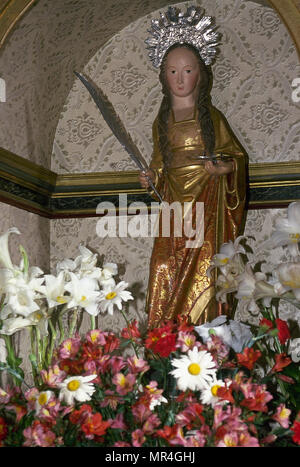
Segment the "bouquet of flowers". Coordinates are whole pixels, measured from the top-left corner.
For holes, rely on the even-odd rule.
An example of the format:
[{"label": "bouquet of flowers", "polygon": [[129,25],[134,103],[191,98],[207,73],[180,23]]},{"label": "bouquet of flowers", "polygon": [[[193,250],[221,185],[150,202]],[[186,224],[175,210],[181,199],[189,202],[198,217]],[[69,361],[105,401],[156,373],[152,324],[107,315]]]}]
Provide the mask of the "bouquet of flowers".
[{"label": "bouquet of flowers", "polygon": [[[162,324],[159,328],[142,332],[137,321],[128,322],[123,303],[133,298],[124,281],[116,283],[117,266],[108,262],[100,268],[97,264],[97,256],[85,247],[80,246],[80,255],[74,260],[66,260],[57,264],[57,275],[44,275],[40,268],[29,268],[27,254],[21,246],[22,260],[19,267],[13,266],[8,250],[8,235],[16,230],[11,228],[0,240],[0,259],[4,267],[0,272],[1,304],[0,353],[1,369],[11,377],[11,381],[0,387],[0,442],[2,446],[54,446],[157,447],[171,446],[198,447],[247,446],[252,447],[279,446],[290,447],[300,445],[300,382],[298,342],[292,335],[289,324],[281,317],[278,302],[288,300],[299,307],[298,276],[281,265],[269,275],[258,272],[248,259],[242,240],[223,245],[219,254],[214,257],[209,273],[218,267],[218,300],[225,301],[229,290],[259,319],[255,325],[220,316],[210,323],[195,327],[183,317]],[[13,336],[23,328],[29,329],[32,345],[30,359],[33,371],[33,383],[29,384],[21,368],[21,358],[15,355]],[[116,306],[123,317],[126,325],[119,333],[97,329],[95,318],[102,312],[113,313]],[[293,211],[293,222],[298,218],[298,231],[293,224],[292,236],[285,234],[291,227],[287,220],[276,227],[282,227],[281,241],[291,240],[292,255],[298,250],[300,223],[300,206],[292,203],[287,213]],[[79,332],[79,314],[87,312],[91,318],[90,330],[82,336]],[[294,255],[293,268],[299,266],[299,257]],[[278,241],[279,234],[272,237],[272,242]]]},{"label": "bouquet of flowers", "polygon": [[[224,446],[297,446],[300,442],[300,421],[299,372],[293,361],[285,352],[289,341],[287,327],[282,321],[277,329],[276,322],[268,323],[263,318],[255,338],[248,326],[221,317],[215,322],[195,328],[185,321],[169,322],[142,337],[135,320],[122,330],[120,335],[95,329],[90,331],[83,337],[77,335],[66,339],[55,349],[51,365],[40,372],[41,384],[22,390],[18,387],[1,388],[0,393],[0,437],[2,446],[62,446],[149,447],[178,446],[187,447]],[[274,337],[275,329],[280,337],[280,352],[270,349],[266,342]],[[240,352],[233,351],[238,333],[244,337]],[[257,349],[256,344],[263,334],[266,341],[264,351]],[[123,348],[130,343],[135,350],[126,357]]]}]

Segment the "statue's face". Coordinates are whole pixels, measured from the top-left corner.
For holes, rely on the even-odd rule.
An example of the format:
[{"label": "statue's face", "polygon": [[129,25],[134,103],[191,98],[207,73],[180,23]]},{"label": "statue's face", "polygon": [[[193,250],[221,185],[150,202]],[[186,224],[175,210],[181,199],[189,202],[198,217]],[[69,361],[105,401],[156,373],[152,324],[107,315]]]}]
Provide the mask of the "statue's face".
[{"label": "statue's face", "polygon": [[200,70],[198,60],[192,51],[186,48],[179,48],[181,47],[171,50],[167,56],[165,69],[166,77],[166,81],[172,95],[178,97],[185,97],[194,96],[196,100],[200,79]]}]

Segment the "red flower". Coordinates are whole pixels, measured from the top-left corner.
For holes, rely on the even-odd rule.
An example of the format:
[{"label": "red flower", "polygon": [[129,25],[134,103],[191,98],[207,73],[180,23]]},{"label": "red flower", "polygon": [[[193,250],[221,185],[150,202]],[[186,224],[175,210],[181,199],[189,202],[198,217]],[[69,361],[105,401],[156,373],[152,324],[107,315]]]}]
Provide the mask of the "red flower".
[{"label": "red flower", "polygon": [[249,410],[254,411],[267,412],[268,410],[266,403],[270,401],[274,397],[267,391],[265,391],[265,386],[263,385],[253,384],[251,388],[251,394],[242,401],[240,405],[248,408]]},{"label": "red flower", "polygon": [[84,422],[90,415],[92,412],[92,407],[86,404],[83,404],[80,408],[79,410],[76,410],[72,413],[71,414],[69,418],[70,418],[71,423],[76,424]]},{"label": "red flower", "polygon": [[229,401],[230,403],[234,403],[234,399],[232,393],[233,388],[231,384],[228,388],[226,382],[225,386],[222,386],[217,389],[217,395],[220,399]]},{"label": "red flower", "polygon": [[0,417],[0,441],[1,441],[6,438],[8,430],[7,429],[7,425],[5,419],[2,417]]},{"label": "red flower", "polygon": [[275,357],[275,364],[273,368],[272,367],[272,372],[278,372],[282,371],[283,368],[287,366],[292,362],[291,358],[287,357],[285,353],[280,353],[282,354],[276,354]]},{"label": "red flower", "polygon": [[116,337],[114,333],[109,333],[106,338],[106,342],[104,346],[104,352],[105,354],[109,354],[111,353],[118,348],[119,348],[120,343],[120,339],[117,337]]},{"label": "red flower", "polygon": [[254,350],[251,346],[251,348],[246,347],[243,351],[243,353],[237,353],[236,356],[237,354],[238,363],[243,366],[244,366],[250,370],[252,370],[256,361],[260,358],[262,354],[259,350]]},{"label": "red flower", "polygon": [[273,325],[272,321],[269,320],[265,318],[262,318],[260,321],[259,325],[262,327],[268,328],[266,329],[269,330],[273,329],[274,326]]},{"label": "red flower", "polygon": [[286,340],[290,338],[290,332],[287,324],[286,321],[284,321],[278,318],[278,319],[275,320],[278,331],[278,336],[279,340],[282,345],[286,342]]},{"label": "red flower", "polygon": [[182,331],[183,332],[190,333],[194,331],[194,326],[191,325],[189,321],[189,318],[185,316],[180,316],[180,314],[177,318],[178,328],[178,332]]},{"label": "red flower", "polygon": [[121,332],[121,336],[126,339],[133,339],[134,341],[141,337],[141,335],[137,325],[137,320],[134,320],[134,321],[130,323],[128,327],[124,328],[123,329]]},{"label": "red flower", "polygon": [[149,332],[145,342],[145,346],[153,351],[153,352],[158,354],[163,357],[169,357],[170,353],[176,350],[176,334],[172,333],[172,323],[168,323],[160,328],[157,328]]},{"label": "red flower", "polygon": [[298,444],[300,445],[300,421],[295,421],[291,429],[294,433],[294,435],[292,437],[293,441]]},{"label": "red flower", "polygon": [[59,363],[59,368],[64,371],[70,375],[78,375],[82,374],[83,370],[83,365],[81,361],[75,360],[73,360],[68,358],[66,359],[62,359]]},{"label": "red flower", "polygon": [[182,428],[177,424],[175,424],[171,427],[172,426],[164,426],[163,429],[157,430],[156,435],[154,436],[164,438],[171,446],[184,445],[185,440]]},{"label": "red flower", "polygon": [[110,425],[110,422],[106,421],[103,421],[102,416],[100,413],[95,413],[97,414],[90,415],[86,420],[81,426],[82,431],[83,430],[87,437],[92,438],[93,438],[95,434],[97,436],[101,436],[105,434],[107,429]]}]

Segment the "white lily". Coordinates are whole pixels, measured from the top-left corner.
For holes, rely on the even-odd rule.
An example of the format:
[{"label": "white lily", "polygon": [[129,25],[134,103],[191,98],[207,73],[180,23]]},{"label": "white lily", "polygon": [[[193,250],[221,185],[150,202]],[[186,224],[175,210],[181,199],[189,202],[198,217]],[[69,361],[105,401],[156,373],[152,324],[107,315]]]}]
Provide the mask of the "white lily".
[{"label": "white lily", "polygon": [[246,237],[242,236],[238,236],[234,242],[230,241],[221,245],[219,252],[212,257],[211,265],[208,269],[207,273],[210,275],[211,270],[216,267],[220,269],[222,273],[226,275],[229,271],[228,270],[228,265],[232,271],[233,266],[237,269],[237,273],[241,271],[241,267],[243,270],[243,264],[239,255],[239,254],[246,253],[244,247],[240,245],[240,241]]},{"label": "white lily", "polygon": [[18,317],[9,318],[3,322],[3,324],[1,330],[1,334],[7,335],[11,335],[27,327],[32,325],[32,321],[31,320],[27,318],[23,318],[22,316],[18,316]]},{"label": "white lily", "polygon": [[88,313],[95,317],[99,312],[97,300],[99,299],[100,293],[97,289],[97,284],[94,279],[86,277],[79,279],[75,273],[69,272],[71,281],[65,285],[65,290],[69,292],[71,295],[70,301],[68,303],[67,308],[81,307],[85,309]]},{"label": "white lily", "polygon": [[295,263],[290,262],[279,265],[273,272],[273,275],[276,281],[274,288],[279,295],[281,295],[288,291],[292,290],[293,293],[297,300],[300,301],[300,263]]},{"label": "white lily", "polygon": [[8,246],[8,240],[9,236],[11,233],[15,233],[20,235],[20,231],[15,227],[13,227],[9,229],[8,228],[7,232],[0,236],[0,263],[6,268],[10,269],[14,269],[11,259]]},{"label": "white lily", "polygon": [[222,303],[227,303],[227,294],[231,293],[236,291],[238,287],[238,283],[237,278],[230,274],[225,275],[221,274],[219,274],[217,278],[216,285],[217,292],[216,295],[216,300]]},{"label": "white lily", "polygon": [[[250,311],[254,312],[258,312],[259,308],[256,302],[259,298],[263,298],[266,306],[270,304],[270,295],[273,291],[273,296],[276,295],[272,286],[271,285],[269,289],[267,286],[266,275],[261,272],[253,272],[250,264],[248,263],[245,267],[245,271],[240,277],[238,289],[236,294],[236,298],[240,299],[248,309]],[[264,289],[263,284],[265,287]]]},{"label": "white lily", "polygon": [[35,302],[36,294],[33,290],[28,287],[20,287],[15,290],[15,293],[11,293],[7,294],[6,301],[7,299],[7,305],[11,307],[16,315],[20,315],[26,317],[35,311],[39,310],[39,305]]},{"label": "white lily", "polygon": [[62,261],[57,263],[56,268],[57,275],[58,274],[62,271],[66,273],[66,274],[71,271],[72,273],[75,269],[76,268],[76,264],[74,260],[69,259],[65,259]]},{"label": "white lily", "polygon": [[109,288],[109,287],[113,288],[116,284],[114,278],[112,277],[118,273],[118,268],[116,264],[114,263],[105,263],[103,266],[102,272],[99,281],[102,286],[105,287]]},{"label": "white lily", "polygon": [[282,246],[287,246],[290,252],[294,256],[299,255],[299,251],[298,244],[300,241],[300,202],[293,202],[289,204],[286,218],[277,218],[275,221],[275,230],[270,237],[270,241],[273,247]]},{"label": "white lily", "polygon": [[60,271],[59,276],[49,275],[45,275],[45,286],[43,286],[43,293],[47,300],[49,308],[53,308],[54,307],[68,302],[69,297],[64,295],[65,293],[65,276],[64,271]]},{"label": "white lily", "polygon": [[115,305],[120,311],[122,308],[122,301],[126,302],[133,299],[131,292],[125,290],[129,284],[121,280],[116,286],[110,287],[106,287],[100,292],[99,303],[99,308],[102,313],[108,311],[109,315],[113,315],[113,310]]},{"label": "white lily", "polygon": [[76,269],[76,273],[80,279],[86,276],[92,279],[100,279],[101,273],[102,272],[101,268],[97,267],[96,266],[98,259],[98,255],[87,248],[84,245],[80,245],[79,248],[81,254],[75,258]]}]

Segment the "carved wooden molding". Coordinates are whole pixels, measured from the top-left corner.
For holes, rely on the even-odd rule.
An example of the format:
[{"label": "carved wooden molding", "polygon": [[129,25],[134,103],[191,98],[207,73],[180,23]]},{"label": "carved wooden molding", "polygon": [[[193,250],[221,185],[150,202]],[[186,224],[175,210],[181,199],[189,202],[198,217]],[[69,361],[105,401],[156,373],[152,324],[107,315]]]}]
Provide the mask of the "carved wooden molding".
[{"label": "carved wooden molding", "polygon": [[[0,201],[4,202],[51,219],[66,217],[88,217],[97,215],[96,210],[98,203],[105,201],[112,202],[118,209],[119,203],[119,195],[126,194],[128,204],[134,201],[139,201],[150,207],[153,200],[146,191],[140,187],[137,171],[63,174],[57,174],[5,150],[0,148]],[[279,163],[255,163],[249,165],[249,188],[248,193],[249,203],[248,208],[253,209],[285,207],[292,201],[300,200],[300,162],[291,161]]]},{"label": "carved wooden molding", "polygon": [[0,47],[3,45],[8,35],[15,25],[28,9],[33,6],[33,4],[37,2],[37,0],[0,0]]}]

